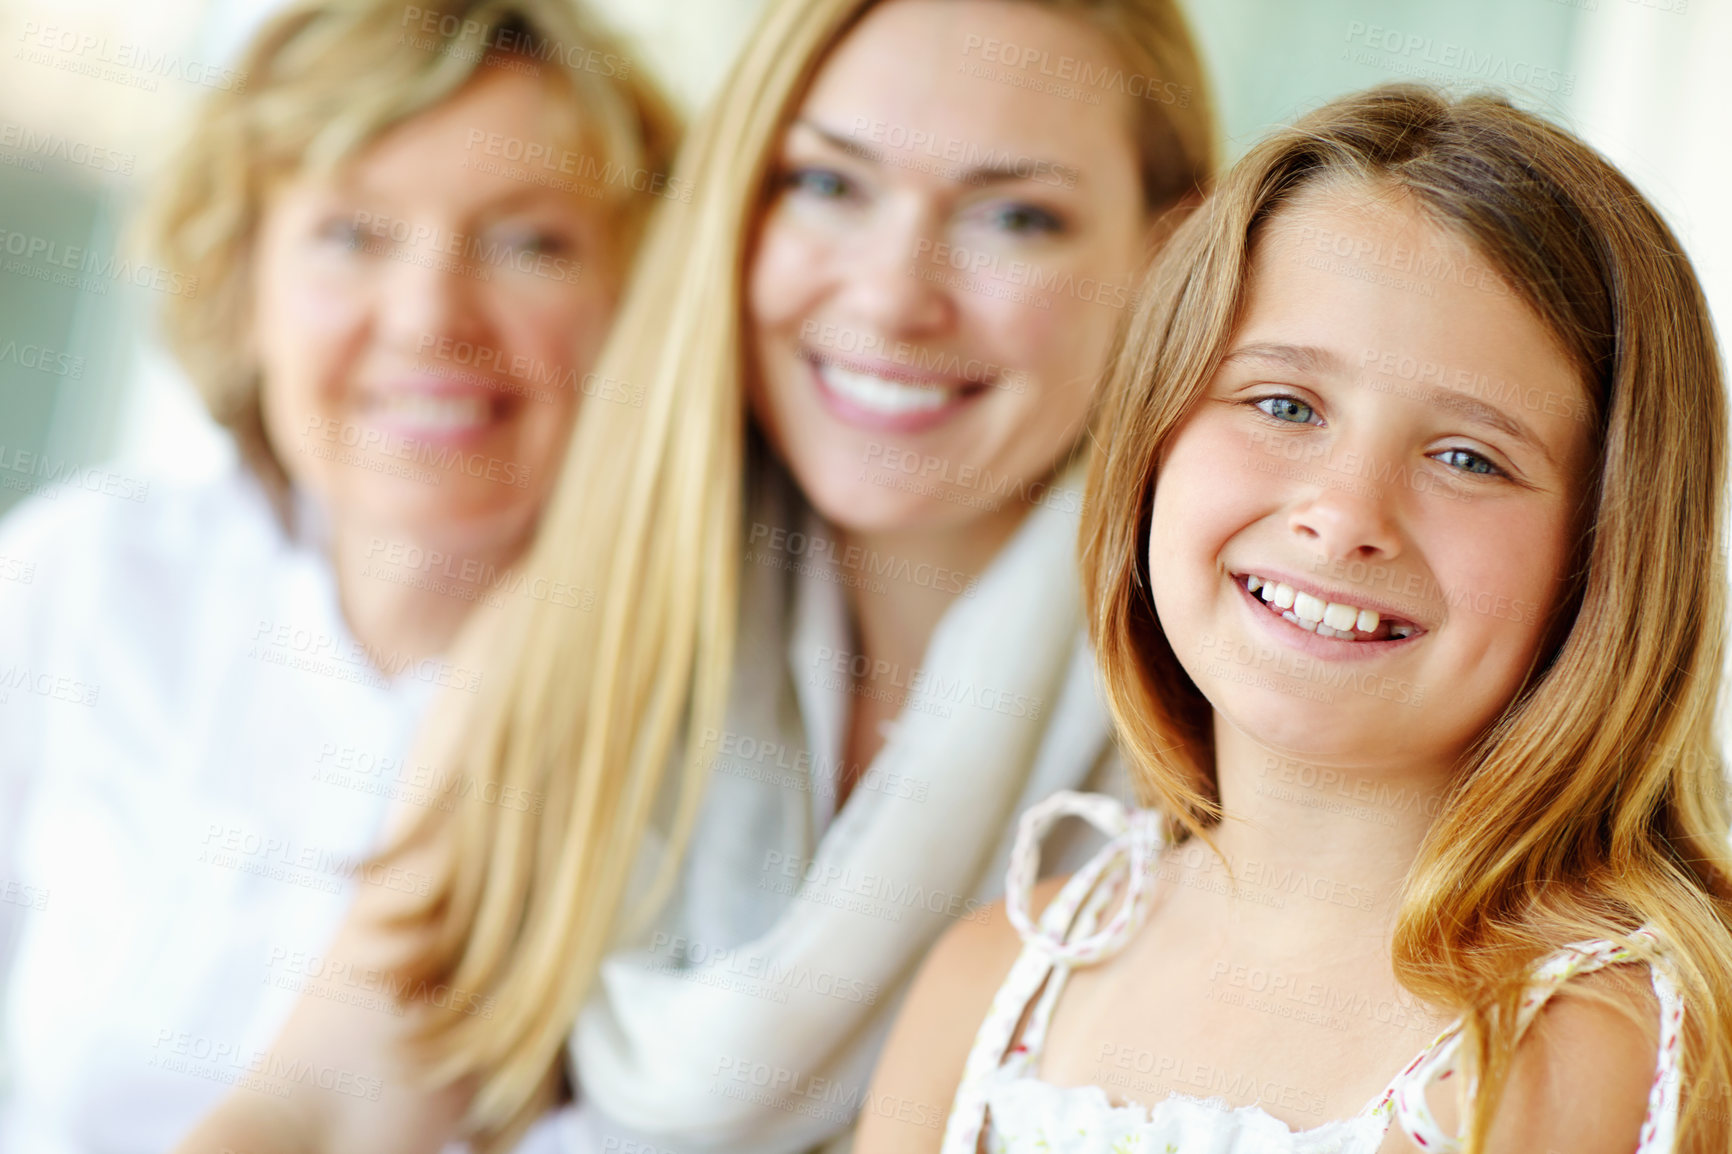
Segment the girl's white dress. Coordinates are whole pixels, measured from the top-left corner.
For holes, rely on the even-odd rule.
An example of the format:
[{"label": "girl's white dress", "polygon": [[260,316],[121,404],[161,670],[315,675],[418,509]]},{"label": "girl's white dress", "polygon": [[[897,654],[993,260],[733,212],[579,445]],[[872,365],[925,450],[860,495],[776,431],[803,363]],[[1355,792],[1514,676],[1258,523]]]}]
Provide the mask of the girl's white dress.
[{"label": "girl's white dress", "polygon": [[[1111,797],[1065,792],[1028,811],[1020,826],[1007,880],[1007,910],[1025,943],[977,1035],[947,1123],[942,1154],[1022,1154],[1374,1154],[1392,1124],[1399,1125],[1420,1148],[1433,1151],[1457,1151],[1460,1142],[1443,1132],[1428,1107],[1424,1093],[1432,1083],[1456,1074],[1461,1024],[1451,1025],[1354,1116],[1297,1132],[1256,1105],[1233,1108],[1219,1098],[1196,1098],[1175,1094],[1151,1106],[1113,1106],[1100,1086],[1054,1086],[1035,1076],[1051,1016],[1072,966],[1102,961],[1131,940],[1146,915],[1161,841],[1159,816],[1153,811],[1131,811]],[[1636,1154],[1658,1154],[1674,1147],[1680,1081],[1679,1040],[1684,1004],[1660,966],[1651,967],[1652,981],[1661,1009],[1659,1056]],[[1042,833],[1065,815],[1082,817],[1110,836],[1109,843],[1062,888],[1035,925],[1028,913]],[[1566,945],[1536,966],[1519,1022],[1523,1029],[1568,978],[1636,958],[1631,950],[1603,940]],[[1632,935],[1658,942],[1649,930]]]}]

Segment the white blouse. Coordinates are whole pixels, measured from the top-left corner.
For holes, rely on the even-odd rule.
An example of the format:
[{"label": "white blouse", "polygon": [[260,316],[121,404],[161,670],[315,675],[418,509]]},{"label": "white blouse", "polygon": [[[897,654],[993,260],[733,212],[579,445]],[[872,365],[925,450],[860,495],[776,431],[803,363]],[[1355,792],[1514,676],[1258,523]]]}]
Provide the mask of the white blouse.
[{"label": "white blouse", "polygon": [[[52,1154],[160,1151],[170,1146],[235,1085],[271,1091],[322,1072],[283,1069],[268,1051],[299,992],[387,1007],[367,977],[327,973],[320,958],[351,900],[353,871],[377,843],[388,803],[431,795],[404,753],[435,681],[452,672],[435,661],[406,666],[390,681],[371,665],[341,619],[332,573],[314,534],[288,536],[251,475],[237,466],[202,483],[151,483],[142,500],[71,491],[36,497],[0,522],[0,1038],[0,1150]],[[351,1076],[349,1092],[370,1092]]]}]

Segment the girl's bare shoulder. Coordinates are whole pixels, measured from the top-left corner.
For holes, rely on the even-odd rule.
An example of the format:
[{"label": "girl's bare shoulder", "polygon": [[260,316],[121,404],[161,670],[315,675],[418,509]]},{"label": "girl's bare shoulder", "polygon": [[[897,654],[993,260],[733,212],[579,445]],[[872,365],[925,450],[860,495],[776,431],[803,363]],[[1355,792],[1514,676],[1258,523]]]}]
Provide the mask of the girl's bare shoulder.
[{"label": "girl's bare shoulder", "polygon": [[[911,1154],[938,1149],[944,1124],[977,1033],[999,989],[1021,951],[1022,941],[1000,900],[950,928],[927,956],[899,1013],[874,1078],[871,1095],[855,1141],[859,1154]],[[1036,918],[1066,879],[1052,878],[1035,886],[1031,908]]]}]

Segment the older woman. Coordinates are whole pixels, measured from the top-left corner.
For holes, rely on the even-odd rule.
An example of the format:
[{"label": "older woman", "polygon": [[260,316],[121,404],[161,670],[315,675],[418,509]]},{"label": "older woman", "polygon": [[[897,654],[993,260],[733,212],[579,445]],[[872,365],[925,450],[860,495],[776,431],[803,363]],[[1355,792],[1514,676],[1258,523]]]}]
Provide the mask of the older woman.
[{"label": "older woman", "polygon": [[[198,284],[164,318],[172,346],[239,449],[232,469],[201,484],[152,483],[137,501],[80,493],[21,507],[0,530],[0,554],[29,560],[34,580],[0,589],[0,652],[30,675],[0,698],[0,783],[24,804],[0,808],[0,877],[17,920],[0,1037],[11,1085],[0,1100],[0,1150],[162,1151],[231,1086],[265,1086],[274,1074],[269,1044],[297,995],[387,1007],[377,988],[320,960],[390,804],[434,805],[432,772],[406,758],[406,741],[434,689],[477,690],[489,674],[441,656],[475,605],[526,599],[582,614],[583,589],[522,579],[517,566],[555,479],[577,406],[641,402],[589,374],[645,217],[678,189],[664,180],[676,126],[660,96],[572,0],[363,4],[310,0],[275,17],[238,65],[248,84],[209,99],[156,204],[152,230],[164,263]],[[383,869],[379,881],[414,892],[427,878]],[[533,808],[535,796],[493,793],[493,804]],[[369,1086],[326,1071],[363,1098]]]}]

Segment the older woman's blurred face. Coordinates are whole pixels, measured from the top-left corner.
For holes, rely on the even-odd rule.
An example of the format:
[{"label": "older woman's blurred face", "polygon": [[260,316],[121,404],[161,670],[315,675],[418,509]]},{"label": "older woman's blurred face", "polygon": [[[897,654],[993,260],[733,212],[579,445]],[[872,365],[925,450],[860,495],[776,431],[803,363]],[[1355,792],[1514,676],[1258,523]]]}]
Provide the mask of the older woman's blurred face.
[{"label": "older woman's blurred face", "polygon": [[266,207],[255,264],[253,341],[261,369],[266,436],[294,483],[322,504],[341,533],[469,551],[509,549],[525,540],[554,477],[584,381],[611,318],[615,294],[605,208],[568,180],[562,188],[524,179],[539,170],[499,159],[518,154],[561,156],[554,92],[538,79],[489,65],[448,101],[390,130],[333,179],[302,177],[284,184]]}]

